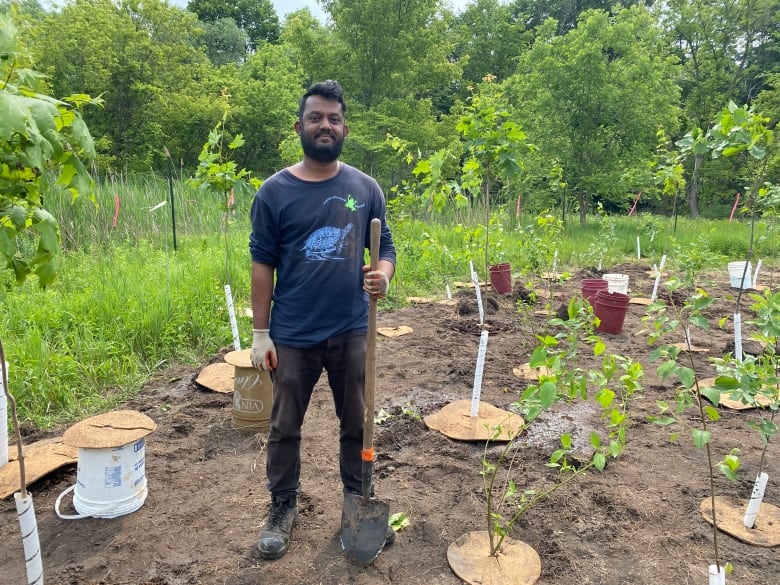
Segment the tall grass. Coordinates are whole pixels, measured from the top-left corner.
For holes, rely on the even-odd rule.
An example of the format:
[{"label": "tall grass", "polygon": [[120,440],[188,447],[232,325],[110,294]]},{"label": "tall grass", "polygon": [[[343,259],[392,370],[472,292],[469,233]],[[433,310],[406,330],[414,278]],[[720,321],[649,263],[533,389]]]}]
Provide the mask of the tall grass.
[{"label": "tall grass", "polygon": [[[678,219],[676,227],[673,219],[645,215],[633,217],[590,217],[584,226],[577,219],[567,222],[559,233],[548,237],[540,226],[536,216],[506,219],[490,226],[488,240],[490,263],[509,262],[515,275],[532,278],[549,269],[556,258],[558,268],[573,270],[589,267],[606,269],[621,262],[638,262],[652,266],[666,256],[667,267],[680,269],[691,260],[691,256],[702,255],[702,269],[725,269],[727,261],[744,259],[747,253],[751,227],[744,222],[682,218]],[[485,225],[471,224],[426,222],[407,218],[397,221],[390,217],[398,251],[397,276],[404,294],[418,295],[442,290],[448,282],[468,280],[469,262],[484,277],[483,258],[485,241]],[[762,258],[768,269],[776,256],[775,225],[761,221],[757,227],[753,258]]]},{"label": "tall grass", "polygon": [[[61,193],[48,195],[46,205],[60,220],[65,251],[60,258],[59,279],[44,291],[33,278],[20,287],[12,284],[9,271],[0,272],[0,331],[9,364],[9,386],[17,397],[20,418],[42,428],[101,411],[137,392],[144,381],[165,365],[184,363],[195,365],[233,343],[223,286],[230,283],[244,345],[251,337],[251,325],[242,310],[248,306],[250,265],[248,250],[248,202],[236,202],[243,211],[228,215],[227,242],[224,236],[226,216],[219,204],[177,185],[174,191],[176,199],[177,246],[174,250],[170,204],[153,209],[167,197],[167,183],[142,179],[98,188],[97,205],[83,198],[71,205]],[[121,194],[119,214],[114,225],[113,191]]]},{"label": "tall grass", "polygon": [[[177,240],[192,235],[212,233],[220,228],[225,214],[225,202],[212,194],[189,189],[185,182],[174,178],[170,181],[152,174],[113,178],[96,186],[94,202],[82,197],[73,202],[62,192],[55,192],[45,199],[46,208],[59,219],[63,245],[66,250],[80,250],[111,246],[121,242],[151,241],[173,247],[175,234]],[[247,218],[251,200],[237,198],[229,216],[235,218]]]},{"label": "tall grass", "polygon": [[[41,290],[32,280],[21,287],[5,287],[3,295],[4,310],[0,328],[10,367],[10,387],[18,394],[20,415],[42,427],[104,408],[138,390],[142,382],[162,366],[177,363],[198,364],[201,359],[233,344],[223,289],[225,272],[223,244],[217,237],[201,238],[189,236],[177,252],[156,249],[153,243],[142,241],[135,245],[121,244],[98,253],[70,252],[64,256],[59,281],[47,290]],[[239,317],[248,300],[249,263],[248,252],[242,265],[236,261],[231,270],[231,286]],[[243,343],[249,338],[251,326],[242,321]],[[236,234],[234,241],[237,257],[240,237]]]},{"label": "tall grass", "polygon": [[[182,364],[198,366],[233,343],[223,286],[231,284],[243,348],[251,340],[251,323],[243,310],[249,306],[250,261],[248,247],[250,201],[238,201],[229,215],[223,204],[176,181],[172,206],[168,182],[151,177],[138,177],[104,184],[98,189],[97,205],[82,199],[72,204],[61,194],[49,194],[45,204],[60,220],[64,245],[58,281],[43,291],[32,278],[22,286],[13,285],[8,270],[0,274],[0,333],[10,366],[8,383],[18,400],[20,419],[43,428],[103,411],[138,392],[142,384],[167,365]],[[487,229],[490,261],[511,262],[515,275],[531,280],[556,259],[559,268],[571,271],[600,264],[606,269],[619,262],[636,262],[636,244],[639,237],[643,263],[653,265],[666,253],[669,264],[719,267],[725,271],[726,261],[745,258],[750,226],[737,222],[680,219],[675,228],[673,220],[651,216],[593,217],[582,227],[577,220],[545,225],[538,216],[516,216],[497,208]],[[459,219],[421,221],[391,205],[389,219],[398,252],[397,276],[383,309],[400,306],[408,296],[443,296],[446,284],[469,279],[469,263],[484,277],[485,226],[463,214]],[[767,265],[774,256],[773,225],[759,224],[757,254]],[[174,250],[172,208],[176,211],[177,246]],[[116,215],[115,194],[120,200]]]}]

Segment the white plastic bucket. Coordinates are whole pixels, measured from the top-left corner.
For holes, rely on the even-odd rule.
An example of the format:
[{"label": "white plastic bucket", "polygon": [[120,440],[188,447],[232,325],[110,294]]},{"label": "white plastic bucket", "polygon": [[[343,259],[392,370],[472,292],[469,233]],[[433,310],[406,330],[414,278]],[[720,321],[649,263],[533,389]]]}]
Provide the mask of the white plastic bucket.
[{"label": "white plastic bucket", "polygon": [[750,262],[747,262],[747,269],[745,272],[745,261],[729,262],[728,265],[728,269],[730,281],[730,286],[733,288],[752,289],[752,266]]},{"label": "white plastic bucket", "polygon": [[608,284],[608,292],[615,293],[628,294],[629,276],[630,275],[614,273],[602,274],[602,279],[606,280]]},{"label": "white plastic bucket", "polygon": [[[74,519],[88,517],[113,518],[133,512],[142,506],[148,493],[145,472],[145,438],[119,447],[101,449],[79,448],[76,484],[70,487],[60,494],[55,503],[55,511],[61,519]],[[59,507],[61,499],[70,491],[74,491],[73,505],[79,515],[60,515]]]},{"label": "white plastic bucket", "polygon": [[[5,392],[2,373],[0,373],[0,467],[4,466],[8,461],[8,424],[7,399]],[[7,377],[8,365],[6,361],[5,366],[5,374]]]}]

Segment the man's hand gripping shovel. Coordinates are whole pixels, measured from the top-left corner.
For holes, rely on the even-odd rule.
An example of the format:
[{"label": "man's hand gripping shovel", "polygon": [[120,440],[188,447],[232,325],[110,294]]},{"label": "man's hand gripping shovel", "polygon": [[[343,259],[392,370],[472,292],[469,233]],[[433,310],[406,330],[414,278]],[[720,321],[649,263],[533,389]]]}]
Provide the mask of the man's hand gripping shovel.
[{"label": "man's hand gripping shovel", "polygon": [[[377,299],[369,295],[369,309],[367,339],[365,394],[365,404],[362,459],[362,495],[349,494],[345,495],[341,524],[341,546],[350,560],[361,566],[367,566],[376,558],[384,547],[389,517],[389,505],[372,497],[372,480],[374,456],[373,439],[376,349],[376,327]],[[371,270],[377,270],[381,222],[378,218],[371,221],[370,248],[370,256]]]}]

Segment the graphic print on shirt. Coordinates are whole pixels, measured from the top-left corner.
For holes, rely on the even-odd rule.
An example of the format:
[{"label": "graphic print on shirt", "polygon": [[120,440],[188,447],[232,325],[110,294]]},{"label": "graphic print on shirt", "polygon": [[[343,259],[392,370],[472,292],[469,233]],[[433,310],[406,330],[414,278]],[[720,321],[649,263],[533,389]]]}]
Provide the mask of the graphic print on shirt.
[{"label": "graphic print on shirt", "polygon": [[363,203],[358,205],[356,200],[352,196],[348,194],[346,200],[342,197],[338,196],[332,196],[326,199],[323,203],[324,205],[333,200],[344,201],[344,207],[352,211],[356,211],[366,205]]},{"label": "graphic print on shirt", "polygon": [[[346,239],[353,227],[353,223],[349,223],[343,228],[327,226],[317,229],[307,238],[303,249],[307,261],[346,260],[341,254],[345,251]],[[353,212],[365,206],[365,203],[358,205],[356,200],[349,194],[346,198],[334,195],[322,201],[324,206],[332,202],[343,202],[344,207]]]}]

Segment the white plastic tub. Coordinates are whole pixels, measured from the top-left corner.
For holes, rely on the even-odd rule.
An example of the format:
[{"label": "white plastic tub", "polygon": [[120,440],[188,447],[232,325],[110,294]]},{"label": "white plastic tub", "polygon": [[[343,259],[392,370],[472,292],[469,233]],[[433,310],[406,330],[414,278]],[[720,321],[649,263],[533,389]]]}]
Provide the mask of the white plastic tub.
[{"label": "white plastic tub", "polygon": [[629,280],[629,275],[614,273],[609,273],[602,275],[602,279],[606,280],[608,284],[607,288],[609,292],[614,293],[628,294]]},{"label": "white plastic tub", "polygon": [[[750,262],[740,261],[728,263],[728,269],[731,287],[739,289],[752,289],[752,266]],[[745,266],[747,263],[747,270],[745,270]]]}]

